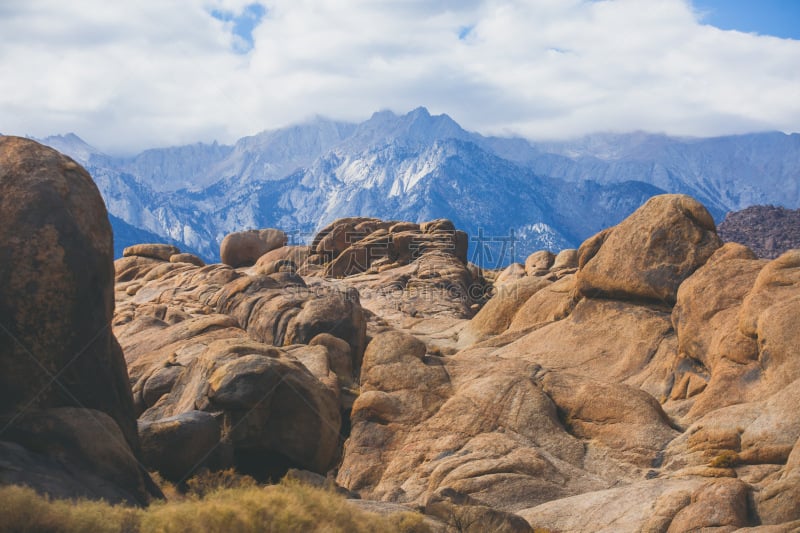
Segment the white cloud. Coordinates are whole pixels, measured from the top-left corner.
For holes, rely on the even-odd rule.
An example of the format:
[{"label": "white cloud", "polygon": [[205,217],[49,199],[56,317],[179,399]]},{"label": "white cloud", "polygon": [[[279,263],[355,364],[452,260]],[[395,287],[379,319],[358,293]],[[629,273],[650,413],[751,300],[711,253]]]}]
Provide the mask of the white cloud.
[{"label": "white cloud", "polygon": [[708,135],[767,129],[800,130],[800,42],[721,30],[700,23],[689,2],[682,0],[473,0],[468,1],[264,0],[267,14],[253,32],[254,49],[242,56],[241,38],[233,34],[233,24],[210,16],[214,10],[240,14],[252,0],[106,2],[102,0],[3,0],[0,11],[0,132],[37,135],[74,131],[102,149],[129,151],[149,146],[217,139],[225,141],[320,114],[348,120],[364,120],[375,110],[388,108],[403,112],[423,104],[435,113],[446,112],[467,128],[487,133],[516,133],[535,138],[563,137],[601,130],[621,131],[639,129],[677,134]]}]

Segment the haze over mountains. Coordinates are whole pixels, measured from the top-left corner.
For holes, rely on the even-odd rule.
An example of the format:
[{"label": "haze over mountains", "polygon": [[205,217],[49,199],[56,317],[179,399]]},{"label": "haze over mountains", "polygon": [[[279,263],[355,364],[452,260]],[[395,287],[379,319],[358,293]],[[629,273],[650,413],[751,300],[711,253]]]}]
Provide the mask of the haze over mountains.
[{"label": "haze over mountains", "polygon": [[276,227],[286,230],[295,242],[302,242],[333,219],[352,215],[419,221],[445,217],[472,235],[470,260],[494,267],[525,258],[532,250],[575,248],[587,237],[622,220],[651,196],[665,192],[688,193],[702,201],[719,222],[726,212],[761,203],[800,208],[800,135],[774,132],[704,139],[680,138],[644,133],[592,135],[570,142],[535,143],[519,138],[486,137],[466,131],[447,115],[432,116],[422,107],[402,116],[383,110],[359,125],[316,118],[306,123],[242,138],[233,145],[201,144],[148,150],[129,158],[103,155],[73,134],[49,137],[42,142],[74,157],[92,173],[112,216],[117,252],[130,243],[156,239],[167,240],[216,261],[220,242],[227,233],[250,228]]}]

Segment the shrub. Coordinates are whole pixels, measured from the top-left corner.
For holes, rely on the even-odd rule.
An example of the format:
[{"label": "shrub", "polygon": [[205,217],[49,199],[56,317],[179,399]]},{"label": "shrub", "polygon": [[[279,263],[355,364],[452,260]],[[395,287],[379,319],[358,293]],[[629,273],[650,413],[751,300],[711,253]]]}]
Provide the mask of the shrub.
[{"label": "shrub", "polygon": [[333,491],[311,487],[295,481],[283,481],[277,485],[257,486],[245,477],[228,473],[216,477],[205,475],[194,484],[203,490],[178,501],[154,502],[147,510],[87,500],[55,500],[38,494],[30,488],[14,486],[0,487],[0,531],[69,533],[86,531],[135,533],[140,532],[155,532],[164,533],[201,531],[226,533],[230,531],[255,532],[380,532],[421,533],[429,531],[421,515],[409,512],[384,517],[358,509]]}]

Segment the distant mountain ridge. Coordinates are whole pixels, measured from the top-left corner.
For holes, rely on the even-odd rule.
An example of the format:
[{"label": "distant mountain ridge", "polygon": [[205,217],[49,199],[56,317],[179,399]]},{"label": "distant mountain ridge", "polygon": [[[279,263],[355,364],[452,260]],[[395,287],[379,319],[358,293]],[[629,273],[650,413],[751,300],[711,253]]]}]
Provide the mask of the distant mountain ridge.
[{"label": "distant mountain ridge", "polygon": [[741,243],[751,248],[758,257],[774,259],[790,249],[800,248],[800,209],[790,210],[782,207],[758,205],[749,207],[740,211],[729,212],[718,228],[719,235],[723,240]]},{"label": "distant mountain ridge", "polygon": [[[760,203],[800,207],[800,134],[767,133],[704,139],[675,138],[645,133],[592,135],[570,142],[535,143],[519,138],[486,137],[465,130],[447,115],[431,116],[424,107],[400,116],[383,110],[360,124],[338,122],[318,117],[308,122],[243,138],[231,146],[212,143],[147,150],[130,158],[103,155],[74,135],[50,137],[42,141],[77,159],[92,173],[112,214],[127,224],[184,245],[210,259],[218,259],[218,244],[228,232],[251,228],[280,227],[300,241],[337,217],[356,215],[419,221],[446,216],[475,237],[480,232],[493,247],[508,237],[516,240],[515,255],[500,261],[520,260],[533,250],[574,247],[600,229],[619,222],[652,195],[668,192],[690,193],[706,205],[718,221],[729,211]],[[472,242],[474,256],[487,243]]]}]

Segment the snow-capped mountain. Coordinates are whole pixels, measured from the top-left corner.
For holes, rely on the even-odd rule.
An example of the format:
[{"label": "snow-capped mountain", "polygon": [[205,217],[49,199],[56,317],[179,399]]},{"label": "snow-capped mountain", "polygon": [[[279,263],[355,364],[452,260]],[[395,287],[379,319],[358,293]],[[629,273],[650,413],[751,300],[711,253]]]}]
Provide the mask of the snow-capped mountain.
[{"label": "snow-capped mountain", "polygon": [[[203,144],[148,150],[128,159],[103,155],[73,135],[46,138],[42,141],[80,160],[95,178],[112,215],[124,223],[178,243],[211,259],[217,259],[219,242],[228,232],[251,228],[278,227],[287,231],[296,243],[307,241],[313,232],[338,217],[355,215],[418,221],[446,217],[470,233],[472,258],[490,257],[499,264],[522,259],[533,250],[572,248],[600,229],[618,223],[651,196],[665,192],[685,192],[698,197],[719,220],[728,211],[756,203],[769,203],[793,207],[800,205],[800,134],[769,133],[711,139],[681,139],[643,133],[596,135],[563,143],[534,143],[518,138],[486,137],[464,130],[447,115],[431,116],[424,107],[401,116],[384,110],[359,125],[321,119],[244,138],[233,145]],[[133,233],[128,227],[116,233],[118,241]]]}]

